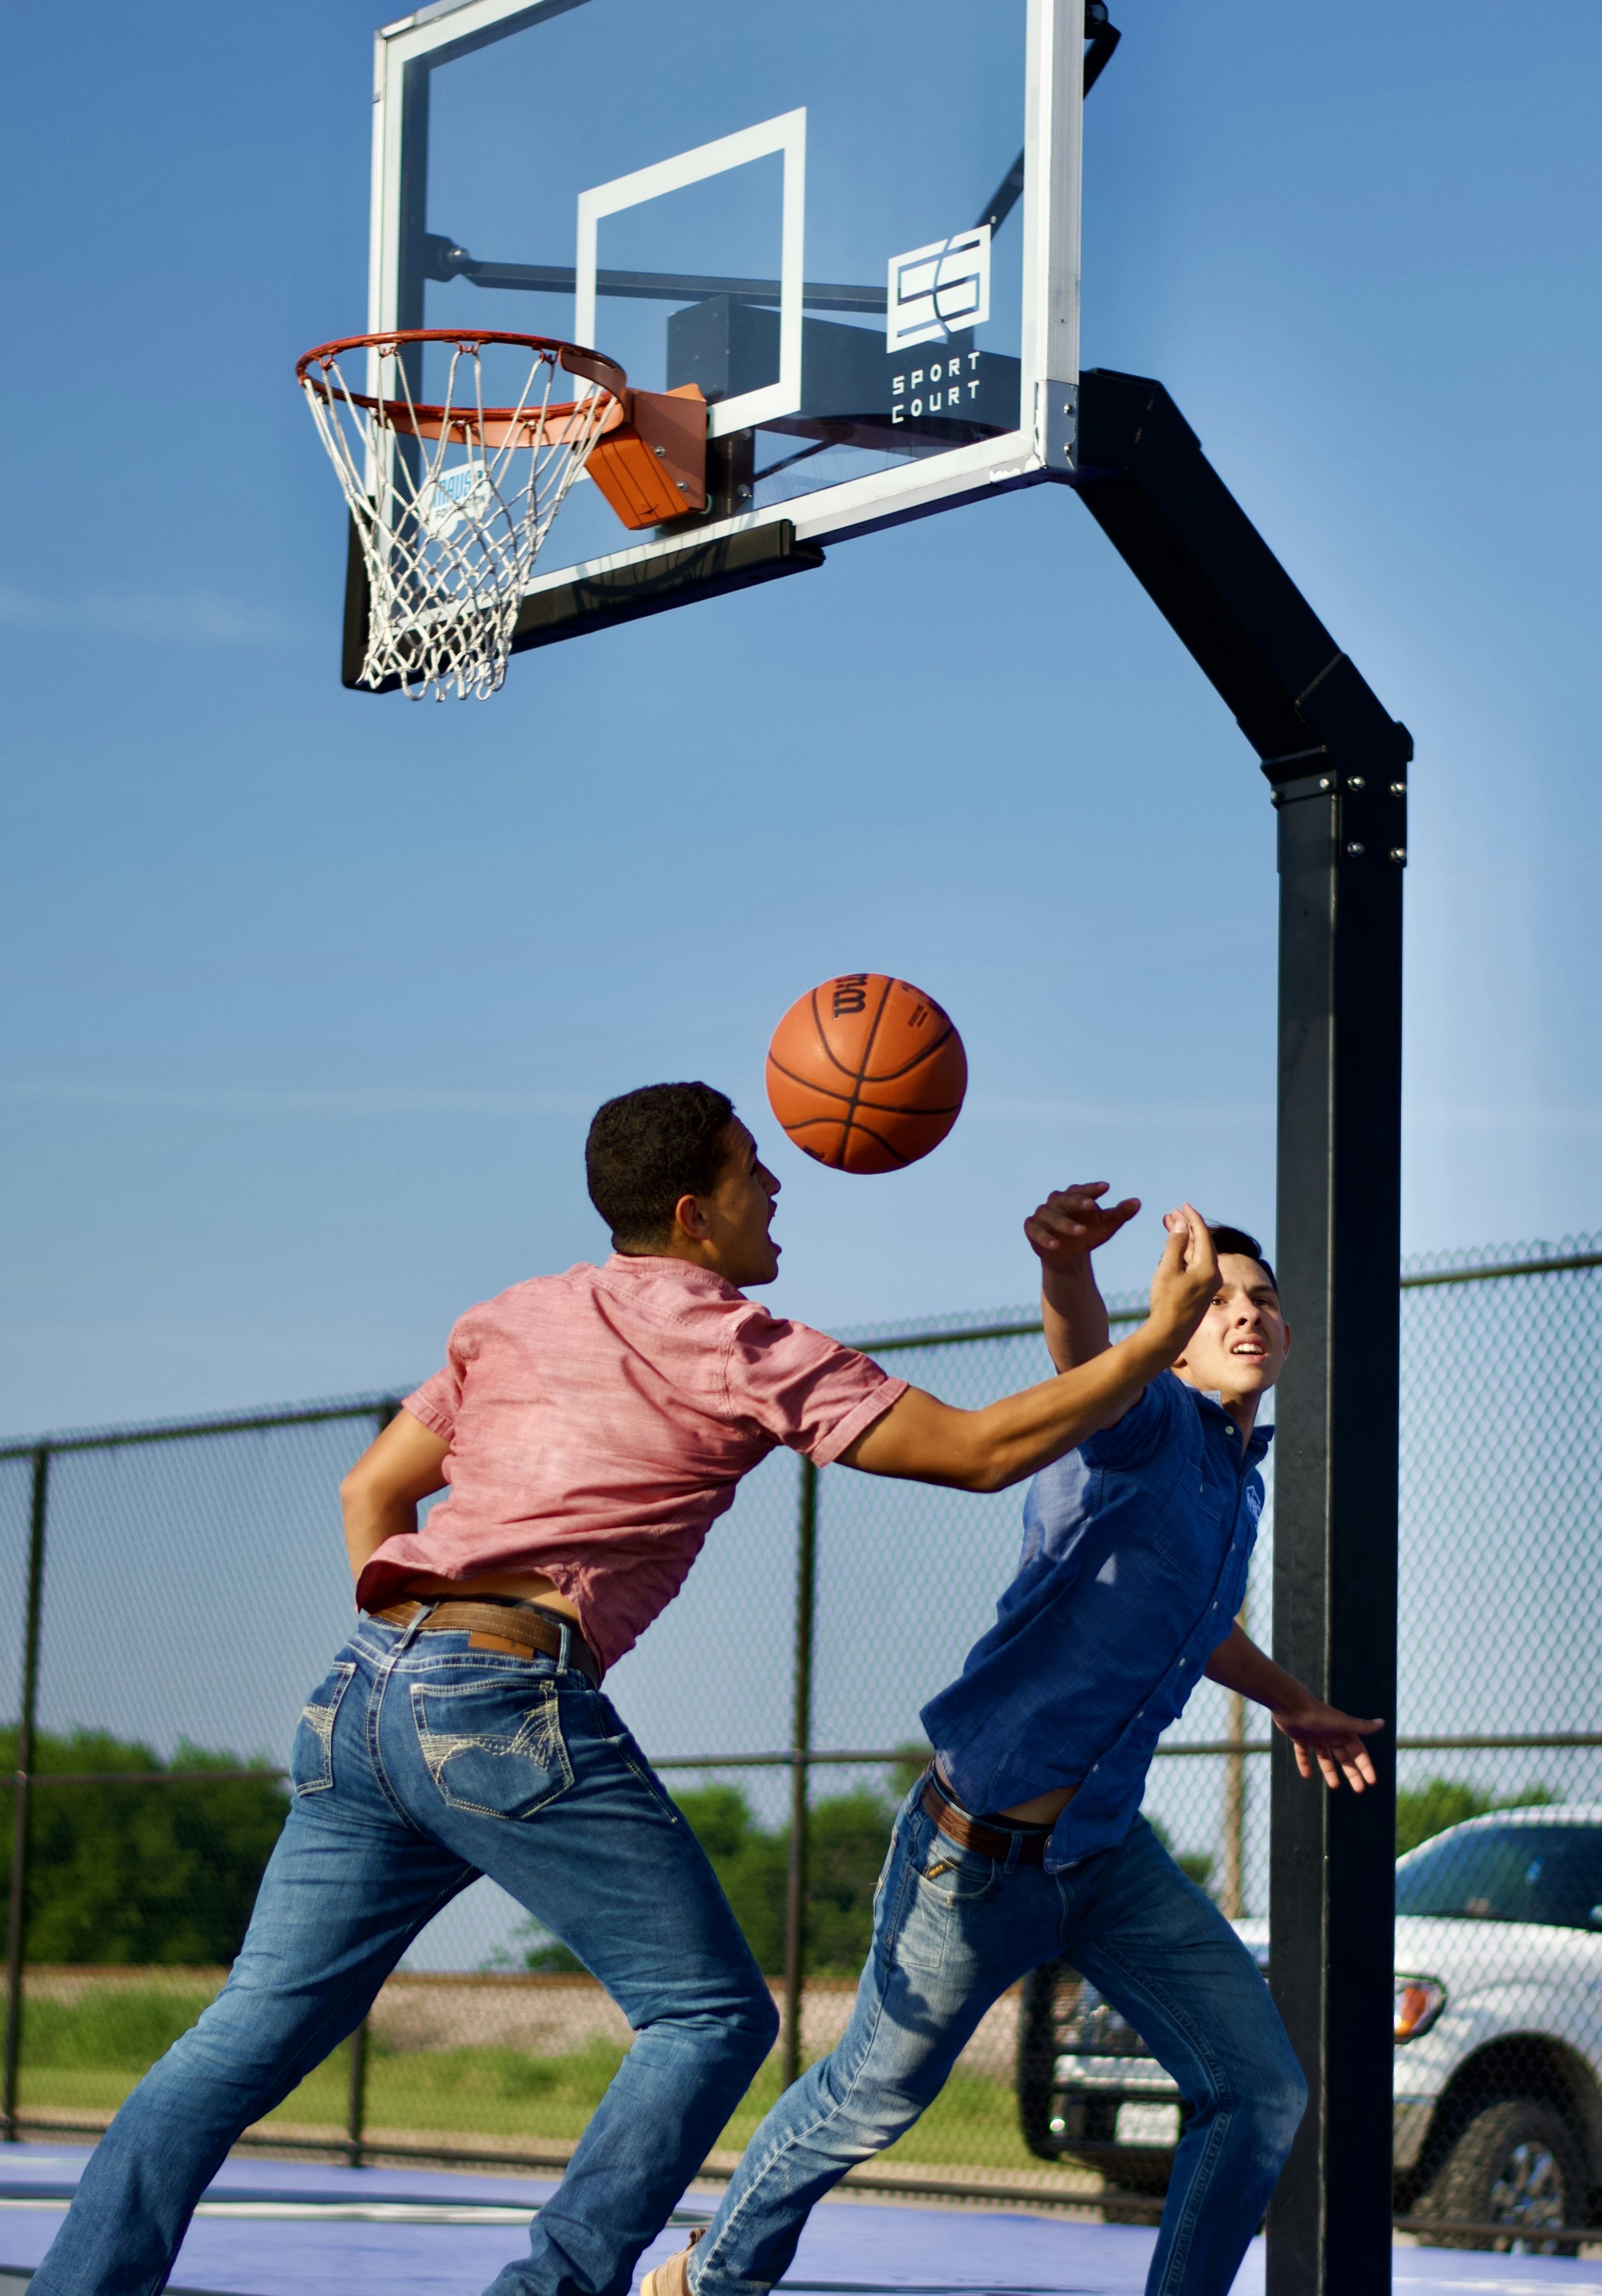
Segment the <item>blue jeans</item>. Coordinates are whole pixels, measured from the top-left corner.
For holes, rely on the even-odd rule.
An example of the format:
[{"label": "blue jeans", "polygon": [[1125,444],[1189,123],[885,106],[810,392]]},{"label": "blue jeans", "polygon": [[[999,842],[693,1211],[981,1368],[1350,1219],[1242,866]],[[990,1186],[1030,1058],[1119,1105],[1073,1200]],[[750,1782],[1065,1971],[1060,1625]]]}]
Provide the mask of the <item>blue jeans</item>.
[{"label": "blue jeans", "polygon": [[876,1900],[873,1946],[846,2032],[834,2054],[810,2066],[760,2124],[688,2270],[694,2296],[758,2296],[785,2273],[809,2210],[848,2169],[900,2138],[936,2096],[985,2011],[1017,1978],[1054,1956],[1064,1956],[1140,2032],[1195,2108],[1179,2144],[1146,2296],[1226,2296],[1273,2188],[1306,2103],[1305,2081],[1255,1962],[1212,1901],[1181,1873],[1141,1818],[1121,1843],[1055,1875],[1016,1862],[1018,1835],[1004,1861],[957,1847],[924,1813],[916,1787],[900,1809]]},{"label": "blue jeans", "polygon": [[470,1650],[465,1633],[406,1634],[364,1618],[305,1711],[292,1754],[293,1801],[227,1984],[197,2022],[146,2075],[100,2141],[60,2233],[32,2283],[33,2296],[149,2296],[163,2285],[195,2204],[242,2130],[272,2109],[360,2022],[383,1980],[429,1919],[481,1874],[489,1874],[583,1959],[620,2006],[637,2036],[531,2233],[530,2255],[497,2276],[493,2296],[625,2296],[637,2257],[661,2229],[772,2046],[778,2023],[771,1998],[703,1854],[605,1697],[555,1659]]}]

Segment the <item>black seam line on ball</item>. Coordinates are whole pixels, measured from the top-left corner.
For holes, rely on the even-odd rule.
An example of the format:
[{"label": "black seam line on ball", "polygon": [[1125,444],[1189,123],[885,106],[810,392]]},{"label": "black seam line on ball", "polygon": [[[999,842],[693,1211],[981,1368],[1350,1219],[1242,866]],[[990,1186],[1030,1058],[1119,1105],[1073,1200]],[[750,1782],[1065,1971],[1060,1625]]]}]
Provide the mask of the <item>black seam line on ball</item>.
[{"label": "black seam line on ball", "polygon": [[902,1154],[892,1143],[875,1129],[872,1126],[859,1120],[856,1126],[867,1137],[875,1141],[889,1155],[894,1158],[898,1166],[904,1168],[917,1159]]},{"label": "black seam line on ball", "polygon": [[923,1062],[928,1061],[946,1045],[956,1033],[954,1026],[948,1021],[945,1033],[926,1046],[923,1047],[900,1067],[877,1074],[871,1080],[875,1085],[891,1083],[909,1073]]},{"label": "black seam line on ball", "polygon": [[[850,1096],[847,1091],[827,1086],[787,1068],[769,1053],[768,1057],[770,1066],[787,1079],[794,1082],[805,1090],[846,1103]],[[831,1117],[832,1121],[840,1120]]]},{"label": "black seam line on ball", "polygon": [[918,1117],[952,1115],[961,1112],[962,1102],[932,1105],[903,1103],[900,1102],[883,1102],[864,1093],[859,1098],[859,1106],[867,1111],[895,1116]]},{"label": "black seam line on ball", "polygon": [[887,979],[875,1011],[863,1050],[850,1105],[847,1111],[841,1155],[841,1168],[844,1168],[846,1155],[849,1150],[850,1136],[860,1095],[864,1077],[889,996],[895,985],[893,979]]},{"label": "black seam line on ball", "polygon": [[[870,1111],[900,1117],[928,1118],[959,1114],[964,1102],[933,1104],[908,1104],[882,1102],[864,1092],[857,1095],[857,1106]],[[848,1104],[851,1095],[790,1070],[768,1054],[768,1064],[776,1072],[809,1095],[840,1103],[843,1110]],[[814,1121],[837,1123],[847,1119],[833,1110],[815,1119],[799,1119],[783,1128],[792,1133],[799,1127]]]},{"label": "black seam line on ball", "polygon": [[[861,1076],[856,1080],[859,1094],[870,1084],[875,1090],[900,1080],[935,1056],[956,1033],[949,1026],[944,1036],[920,1051],[899,1069],[876,1074],[871,1079]],[[847,1102],[852,1095],[849,1090],[832,1086],[786,1066],[770,1049],[767,1056],[768,1065],[781,1075],[805,1089]],[[821,1050],[849,1080],[852,1074],[820,1039]],[[905,1112],[944,1112],[938,1110],[926,1111],[908,1111]],[[875,1103],[889,1110],[891,1103]],[[950,1104],[960,1110],[961,1102]]]},{"label": "black seam line on ball", "polygon": [[851,1079],[852,1072],[834,1053],[827,1039],[817,1009],[818,990],[815,989],[810,995],[809,1000],[820,1049],[825,1058],[848,1079]]}]

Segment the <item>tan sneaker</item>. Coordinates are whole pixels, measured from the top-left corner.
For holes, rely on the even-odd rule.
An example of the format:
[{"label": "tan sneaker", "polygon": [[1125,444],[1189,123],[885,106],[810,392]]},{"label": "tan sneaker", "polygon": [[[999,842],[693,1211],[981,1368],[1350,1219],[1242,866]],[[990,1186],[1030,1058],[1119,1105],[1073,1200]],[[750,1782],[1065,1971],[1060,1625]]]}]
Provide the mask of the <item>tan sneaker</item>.
[{"label": "tan sneaker", "polygon": [[646,2274],[641,2284],[639,2296],[691,2296],[687,2276],[687,2261],[691,2251],[703,2236],[705,2227],[699,2227],[691,2232],[685,2248]]}]

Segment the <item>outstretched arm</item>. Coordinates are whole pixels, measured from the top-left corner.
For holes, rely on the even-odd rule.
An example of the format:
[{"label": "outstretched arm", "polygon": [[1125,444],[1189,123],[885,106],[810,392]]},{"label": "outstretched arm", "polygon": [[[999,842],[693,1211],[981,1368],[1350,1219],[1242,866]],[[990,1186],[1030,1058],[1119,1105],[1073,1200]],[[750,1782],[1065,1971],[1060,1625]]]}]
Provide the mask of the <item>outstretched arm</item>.
[{"label": "outstretched arm", "polygon": [[444,1487],[443,1464],[450,1446],[403,1408],[357,1462],[340,1485],[347,1545],[353,1577],[358,1580],[368,1559],[390,1538],[416,1531],[416,1503]]},{"label": "outstretched arm", "polygon": [[1076,1184],[1052,1193],[1024,1223],[1024,1233],[1042,1265],[1042,1326],[1051,1357],[1060,1373],[1085,1365],[1109,1349],[1111,1342],[1106,1312],[1091,1267],[1090,1254],[1127,1223],[1139,1210],[1139,1200],[1129,1199],[1113,1207],[1103,1207],[1098,1200],[1106,1194],[1108,1183]]},{"label": "outstretched arm", "polygon": [[1236,1623],[1230,1636],[1213,1653],[1204,1670],[1211,1679],[1268,1709],[1277,1727],[1292,1739],[1299,1770],[1304,1778],[1311,1778],[1315,1761],[1330,1788],[1337,1790],[1343,1776],[1356,1793],[1378,1782],[1364,1739],[1384,1727],[1384,1719],[1359,1720],[1319,1701],[1263,1652]]},{"label": "outstretched arm", "polygon": [[1171,1215],[1163,1256],[1153,1281],[1149,1316],[1128,1340],[1101,1349],[1089,1363],[977,1411],[955,1408],[920,1390],[909,1389],[842,1454],[843,1463],[865,1472],[979,1491],[997,1491],[1033,1473],[1123,1415],[1155,1376],[1182,1353],[1212,1297],[1218,1267],[1204,1222],[1189,1205]]}]

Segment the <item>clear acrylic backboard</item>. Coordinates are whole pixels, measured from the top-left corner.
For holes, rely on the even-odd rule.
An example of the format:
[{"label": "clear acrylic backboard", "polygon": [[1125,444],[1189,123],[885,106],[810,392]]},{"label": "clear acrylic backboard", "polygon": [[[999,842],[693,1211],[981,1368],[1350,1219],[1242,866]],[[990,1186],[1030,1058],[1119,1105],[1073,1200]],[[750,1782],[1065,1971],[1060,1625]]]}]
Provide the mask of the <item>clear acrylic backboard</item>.
[{"label": "clear acrylic backboard", "polygon": [[[1079,186],[1085,0],[922,0],[912,9],[865,0],[442,0],[377,36],[370,330],[493,328],[563,338],[604,350],[640,390],[702,392],[710,437],[706,509],[630,533],[588,480],[573,487],[546,541],[528,594],[785,519],[808,543],[853,535],[1072,468],[1078,360]],[[431,397],[431,345],[415,381]]]}]

